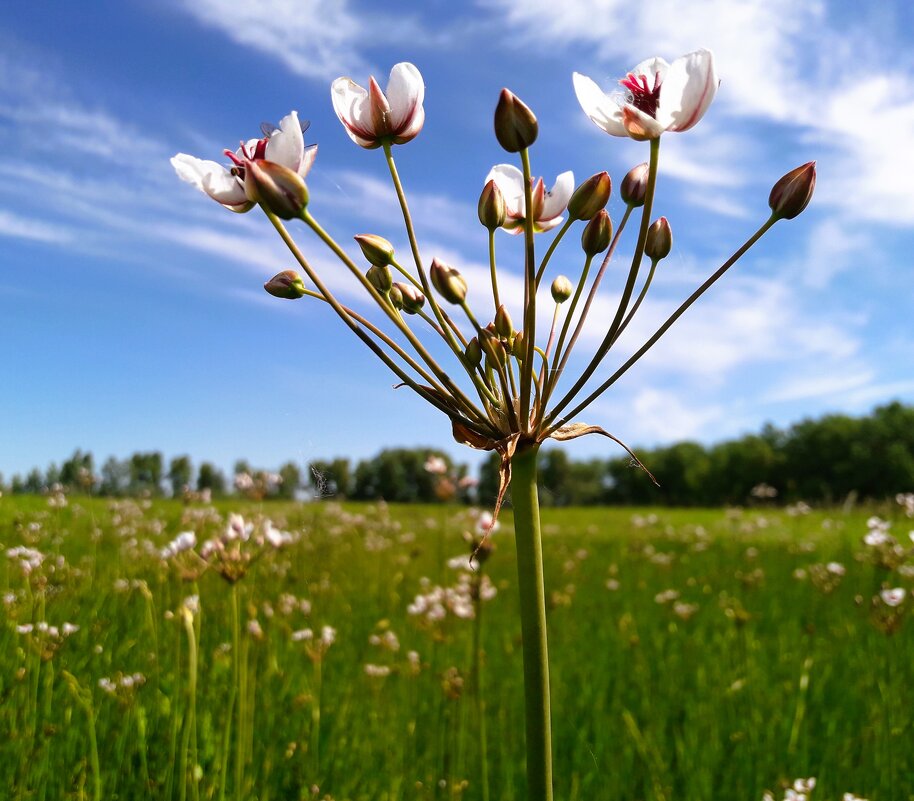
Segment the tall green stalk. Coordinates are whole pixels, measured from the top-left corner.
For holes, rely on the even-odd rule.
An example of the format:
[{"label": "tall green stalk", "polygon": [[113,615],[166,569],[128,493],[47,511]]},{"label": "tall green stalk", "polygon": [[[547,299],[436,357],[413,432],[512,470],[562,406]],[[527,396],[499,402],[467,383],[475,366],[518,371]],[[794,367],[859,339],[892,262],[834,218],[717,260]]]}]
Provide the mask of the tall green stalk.
[{"label": "tall green stalk", "polygon": [[527,800],[532,801],[553,801],[550,693],[542,546],[537,486],[537,457],[539,446],[535,444],[518,449],[513,458],[511,488],[514,519],[523,643],[526,736]]}]

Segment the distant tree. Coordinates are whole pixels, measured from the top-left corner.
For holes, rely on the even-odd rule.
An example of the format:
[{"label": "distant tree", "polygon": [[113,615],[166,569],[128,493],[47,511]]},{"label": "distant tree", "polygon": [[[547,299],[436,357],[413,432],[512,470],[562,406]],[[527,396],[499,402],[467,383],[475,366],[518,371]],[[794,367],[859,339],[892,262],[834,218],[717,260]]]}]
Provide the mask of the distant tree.
[{"label": "distant tree", "polygon": [[435,502],[440,500],[439,491],[441,476],[427,471],[425,466],[429,456],[436,456],[444,460],[446,467],[446,475],[450,476],[454,472],[449,457],[439,451],[426,448],[410,449],[386,449],[371,459],[361,461],[355,471],[354,498],[369,500],[381,499],[392,502]]},{"label": "distant tree", "polygon": [[129,490],[131,494],[138,495],[147,493],[156,496],[161,495],[162,491],[163,467],[163,458],[161,452],[147,452],[143,453],[137,452],[131,456],[129,464]]},{"label": "distant tree", "polygon": [[125,494],[128,488],[130,477],[130,465],[125,461],[121,461],[112,456],[106,460],[101,469],[101,481],[99,487],[99,493],[105,496],[117,497]]},{"label": "distant tree", "polygon": [[278,474],[282,480],[276,488],[277,497],[288,500],[293,500],[296,496],[298,491],[302,486],[302,479],[301,470],[295,462],[289,461],[282,465],[279,469]]},{"label": "distant tree", "polygon": [[[495,452],[490,452],[481,464],[479,470],[479,483],[477,487],[477,501],[484,506],[494,504],[497,497],[499,486],[499,472],[502,458]],[[510,498],[510,488],[508,492]]]},{"label": "distant tree", "polygon": [[61,484],[61,474],[60,469],[53,461],[48,467],[46,471],[44,481],[43,483],[45,488],[49,488],[53,486]]},{"label": "distant tree", "polygon": [[18,474],[14,474],[10,482],[10,494],[22,494],[27,491],[25,485],[23,478]]},{"label": "distant tree", "polygon": [[94,468],[94,460],[91,452],[84,453],[78,448],[70,458],[63,462],[60,469],[59,481],[64,486],[74,491],[88,493],[93,491],[96,480]]},{"label": "distant tree", "polygon": [[180,455],[172,458],[169,463],[168,480],[171,486],[171,492],[173,497],[181,497],[186,489],[192,488],[193,474],[193,467],[189,456],[185,455]]},{"label": "distant tree", "polygon": [[38,494],[42,492],[46,485],[43,477],[41,473],[37,468],[33,468],[28,474],[25,480],[24,487],[26,493],[33,494]]},{"label": "distant tree", "polygon": [[209,490],[215,496],[221,496],[225,494],[226,488],[226,480],[224,474],[210,462],[202,462],[199,467],[197,481],[197,491]]}]

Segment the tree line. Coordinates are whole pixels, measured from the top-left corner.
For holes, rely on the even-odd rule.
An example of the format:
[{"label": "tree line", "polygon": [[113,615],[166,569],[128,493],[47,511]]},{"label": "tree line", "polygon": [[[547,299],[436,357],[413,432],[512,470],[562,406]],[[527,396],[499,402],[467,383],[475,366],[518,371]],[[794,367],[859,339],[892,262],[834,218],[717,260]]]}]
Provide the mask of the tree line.
[{"label": "tree line", "polygon": [[[543,448],[540,465],[541,502],[554,506],[635,505],[718,506],[756,501],[839,503],[848,498],[879,499],[914,490],[914,407],[893,401],[860,418],[837,414],[799,422],[785,429],[766,424],[760,432],[708,446],[688,441],[637,452],[661,485],[658,489],[628,456],[574,461],[566,448]],[[497,493],[499,460],[495,454],[484,460],[475,478],[466,465],[453,462],[447,454],[432,448],[393,448],[357,462],[341,457],[300,465],[290,460],[274,470],[253,467],[245,460],[236,461],[230,478],[210,461],[195,466],[186,454],[168,460],[158,451],[135,453],[124,459],[110,457],[97,469],[92,453],[79,450],[61,464],[0,480],[0,491],[14,494],[65,491],[112,497],[127,496],[205,498],[236,494],[258,499],[311,497],[398,502],[433,502],[492,503]]]}]

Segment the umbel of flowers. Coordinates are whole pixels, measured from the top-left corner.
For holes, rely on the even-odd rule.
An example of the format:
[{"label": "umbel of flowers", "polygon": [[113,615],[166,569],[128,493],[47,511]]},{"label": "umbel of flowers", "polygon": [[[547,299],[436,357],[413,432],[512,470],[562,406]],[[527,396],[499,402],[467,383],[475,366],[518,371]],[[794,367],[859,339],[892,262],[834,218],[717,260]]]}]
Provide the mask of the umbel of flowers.
[{"label": "umbel of flowers", "polygon": [[[348,329],[391,369],[399,383],[445,414],[459,443],[501,454],[500,488],[494,511],[496,517],[509,482],[512,486],[524,656],[528,799],[552,799],[551,731],[544,589],[535,460],[541,442],[599,434],[621,442],[599,427],[578,421],[578,415],[607,390],[665,334],[675,321],[779,220],[795,218],[808,204],[815,186],[815,163],[801,165],[777,181],[768,197],[770,210],[758,228],[637,350],[585,394],[585,390],[643,303],[658,265],[672,250],[671,226],[664,216],[653,217],[662,135],[690,130],[701,120],[717,94],[718,80],[711,51],[701,49],[668,63],[659,57],[642,61],[608,93],[584,75],[574,74],[574,89],[585,114],[608,134],[646,142],[649,160],[632,168],[618,186],[625,211],[615,226],[605,209],[613,187],[610,175],[601,171],[576,186],[571,171],[560,174],[550,188],[531,168],[531,151],[539,132],[534,111],[505,88],[493,114],[496,139],[517,163],[495,165],[484,180],[478,205],[479,222],[487,230],[492,304],[471,309],[467,283],[457,266],[423,255],[393,155],[394,146],[407,144],[423,130],[425,85],[417,68],[408,62],[394,65],[385,90],[371,77],[367,88],[341,77],[330,86],[333,107],[348,136],[360,147],[382,151],[400,205],[410,252],[400,256],[388,240],[373,233],[355,235],[360,254],[347,252],[321,225],[313,213],[306,181],[318,151],[304,142],[305,128],[294,111],[235,150],[225,150],[226,164],[179,154],[171,160],[179,176],[234,212],[245,212],[259,206],[288,247],[301,272],[286,269],[265,283],[267,292],[282,299],[310,298],[328,304]],[[574,379],[566,370],[607,269],[630,222],[635,231],[628,272],[613,315],[601,325],[602,339],[583,369]],[[363,289],[376,315],[345,306],[321,279],[283,221],[299,220],[331,251]],[[514,234],[523,242],[523,297],[504,297],[495,253],[498,228]],[[570,230],[579,224],[582,268],[578,276],[548,276],[551,258]],[[451,365],[440,364],[426,345],[428,338],[440,340],[451,355]],[[538,330],[538,306],[552,313],[547,331]],[[555,230],[542,256],[537,252],[537,236]],[[453,367],[461,368],[463,379],[454,378]]]}]

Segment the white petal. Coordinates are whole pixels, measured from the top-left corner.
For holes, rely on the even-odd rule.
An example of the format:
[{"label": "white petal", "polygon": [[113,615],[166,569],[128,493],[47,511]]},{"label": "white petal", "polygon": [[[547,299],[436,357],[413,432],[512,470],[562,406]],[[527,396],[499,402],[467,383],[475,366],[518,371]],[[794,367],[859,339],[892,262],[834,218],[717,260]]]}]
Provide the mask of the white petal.
[{"label": "white petal", "polygon": [[543,219],[536,221],[535,230],[538,232],[546,232],[560,225],[564,220],[564,216],[560,215],[550,219]]},{"label": "white petal", "polygon": [[670,66],[663,58],[657,57],[652,57],[641,62],[632,69],[630,73],[636,76],[643,75],[646,77],[649,88],[653,88],[655,76],[659,74],[662,82],[665,78]]},{"label": "white petal", "polygon": [[171,159],[171,163],[179,177],[197,188],[224,205],[231,206],[243,206],[248,205],[243,186],[239,180],[224,166],[212,161],[199,159],[187,154],[179,154]]},{"label": "white petal", "polygon": [[424,83],[420,72],[413,64],[406,62],[396,64],[392,69],[385,93],[390,105],[390,118],[392,130],[397,134],[401,128],[411,127],[415,116],[422,108],[424,97]]},{"label": "white petal", "polygon": [[297,173],[303,178],[305,178],[312,167],[317,154],[318,146],[314,144],[305,148],[300,166]]},{"label": "white petal", "polygon": [[414,138],[421,130],[424,124],[425,118],[425,114],[424,109],[420,106],[412,118],[409,124],[394,137],[395,144],[402,144],[407,142]]},{"label": "white petal", "polygon": [[292,111],[279,122],[279,130],[273,133],[268,139],[265,150],[265,158],[288,168],[296,172],[300,170],[304,148],[304,141],[298,116],[296,111]]},{"label": "white petal", "polygon": [[636,140],[641,141],[659,137],[666,129],[658,120],[630,104],[625,104],[622,114],[623,125],[627,135]]},{"label": "white petal", "polygon": [[543,226],[545,221],[556,217],[561,221],[561,216],[566,208],[574,189],[574,176],[572,171],[566,171],[559,175],[554,186],[547,193],[538,225]]},{"label": "white petal", "polygon": [[657,113],[658,120],[668,131],[685,131],[692,127],[700,120],[715,97],[719,82],[717,76],[712,53],[708,50],[699,50],[676,59],[670,67],[661,87],[659,107]]},{"label": "white petal", "polygon": [[335,112],[351,138],[363,147],[367,146],[364,142],[372,142],[374,137],[371,119],[368,92],[364,88],[356,84],[348,78],[342,77],[335,80],[331,86],[331,97]]},{"label": "white petal", "polygon": [[621,111],[617,102],[610,96],[603,92],[592,79],[576,72],[572,75],[577,98],[583,110],[595,124],[609,134],[617,136],[628,136],[621,122]]},{"label": "white petal", "polygon": [[485,179],[484,184],[493,180],[501,192],[504,198],[508,216],[523,217],[525,208],[524,185],[523,172],[513,165],[507,164],[500,164],[493,167]]}]

